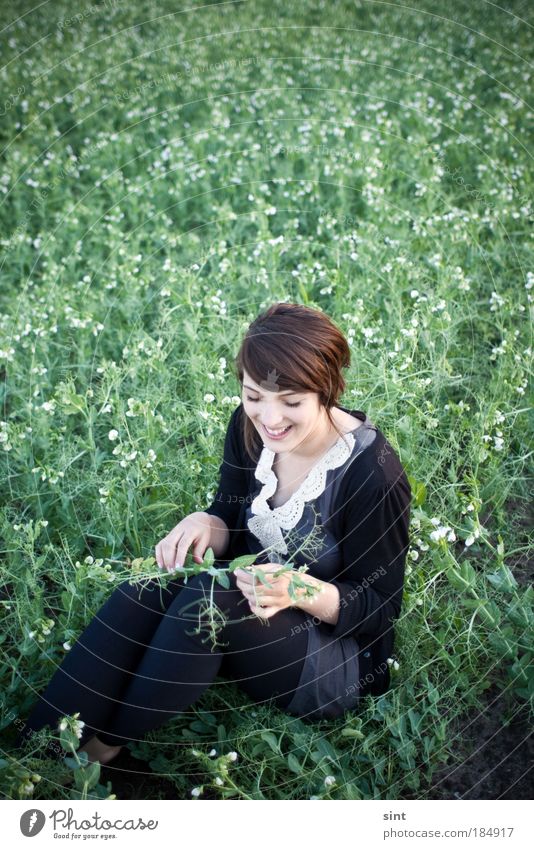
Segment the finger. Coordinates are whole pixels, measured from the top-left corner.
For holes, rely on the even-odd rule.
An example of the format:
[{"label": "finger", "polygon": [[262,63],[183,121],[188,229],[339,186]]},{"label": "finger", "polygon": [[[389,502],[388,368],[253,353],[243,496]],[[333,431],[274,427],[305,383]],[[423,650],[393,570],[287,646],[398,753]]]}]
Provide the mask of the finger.
[{"label": "finger", "polygon": [[163,541],[160,545],[160,567],[168,571],[172,568],[174,556],[174,547],[167,542],[166,545]]},{"label": "finger", "polygon": [[237,575],[242,584],[250,586],[254,586],[254,576],[246,572],[241,569],[236,569],[234,573]]},{"label": "finger", "polygon": [[194,547],[192,556],[195,561],[200,564],[203,563],[203,558],[205,551],[205,546],[199,541]]},{"label": "finger", "polygon": [[173,560],[170,566],[170,571],[174,571],[183,568],[191,540],[187,538],[185,532],[178,538]]},{"label": "finger", "polygon": [[257,606],[255,607],[251,607],[252,612],[260,618],[263,619],[267,619],[274,615],[279,609],[273,606],[261,607]]}]

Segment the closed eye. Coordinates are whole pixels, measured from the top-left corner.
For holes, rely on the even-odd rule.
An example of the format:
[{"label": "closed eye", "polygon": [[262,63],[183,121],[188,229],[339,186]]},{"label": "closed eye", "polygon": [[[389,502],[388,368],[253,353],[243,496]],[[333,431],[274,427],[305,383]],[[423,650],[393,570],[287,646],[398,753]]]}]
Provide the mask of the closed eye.
[{"label": "closed eye", "polygon": [[[299,406],[301,402],[289,403],[291,402],[286,402],[286,405],[290,407],[297,407]],[[247,400],[253,402],[257,402],[260,400],[257,398],[253,398],[249,396],[245,396]]]}]

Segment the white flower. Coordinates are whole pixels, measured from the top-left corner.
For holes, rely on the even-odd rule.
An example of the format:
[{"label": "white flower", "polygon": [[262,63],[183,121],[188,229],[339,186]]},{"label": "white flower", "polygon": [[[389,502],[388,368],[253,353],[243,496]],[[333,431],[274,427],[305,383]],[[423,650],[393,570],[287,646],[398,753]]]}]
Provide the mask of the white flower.
[{"label": "white flower", "polygon": [[393,669],[396,671],[398,671],[399,667],[399,663],[396,661],[394,661],[393,664]]},{"label": "white flower", "polygon": [[465,541],[465,546],[468,547],[472,545],[474,543],[475,539],[474,534],[473,536],[472,534],[468,536]]},{"label": "white flower", "polygon": [[223,785],[223,780],[221,777],[217,776],[215,779],[215,783],[219,786]]},{"label": "white flower", "polygon": [[231,751],[227,756],[228,761],[234,762],[237,760],[238,756],[236,752],[235,751]]},{"label": "white flower", "polygon": [[199,797],[202,791],[200,787],[194,787],[191,791],[191,795],[194,797]]},{"label": "white flower", "polygon": [[117,430],[113,429],[109,431],[108,436],[108,437],[110,441],[114,441],[118,438],[119,434]]},{"label": "white flower", "polygon": [[215,396],[214,395],[210,393],[206,393],[204,396],[204,401],[208,403],[210,403],[214,401],[215,400]]},{"label": "white flower", "polygon": [[67,721],[68,720],[64,719],[59,723],[59,730],[63,731],[67,729],[68,725]]},{"label": "white flower", "polygon": [[265,209],[265,214],[269,216],[275,215],[277,210],[275,206],[270,206]]},{"label": "white flower", "polygon": [[215,748],[211,748],[213,749],[209,752],[209,757],[216,757],[217,753],[216,749]]},{"label": "white flower", "polygon": [[325,787],[328,787],[333,785],[336,783],[336,779],[333,775],[329,775],[325,777],[324,782]]}]

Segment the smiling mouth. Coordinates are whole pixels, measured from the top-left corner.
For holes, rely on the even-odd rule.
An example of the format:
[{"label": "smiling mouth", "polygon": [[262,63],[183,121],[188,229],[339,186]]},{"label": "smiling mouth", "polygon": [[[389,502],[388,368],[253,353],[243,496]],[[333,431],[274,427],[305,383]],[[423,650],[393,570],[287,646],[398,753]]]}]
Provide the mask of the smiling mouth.
[{"label": "smiling mouth", "polygon": [[265,430],[266,434],[272,438],[278,438],[288,432],[292,427],[292,425],[288,426],[284,429],[276,431],[270,431],[265,427],[267,426],[262,425],[263,429]]}]

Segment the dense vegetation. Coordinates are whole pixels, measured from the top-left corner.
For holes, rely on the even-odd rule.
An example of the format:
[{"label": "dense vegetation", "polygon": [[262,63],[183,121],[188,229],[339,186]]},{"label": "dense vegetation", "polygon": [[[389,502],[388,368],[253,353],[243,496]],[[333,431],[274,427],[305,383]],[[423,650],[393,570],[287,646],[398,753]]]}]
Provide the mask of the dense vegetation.
[{"label": "dense vegetation", "polygon": [[[532,352],[531,179],[528,148],[529,35],[524,4],[448,3],[302,2],[229,2],[177,11],[173,2],[106,3],[76,7],[64,0],[37,5],[4,3],[0,195],[1,543],[1,794],[8,799],[122,795],[91,766],[40,759],[38,744],[23,753],[13,748],[14,734],[54,670],[111,590],[137,564],[149,568],[155,545],[185,514],[207,507],[214,495],[228,417],[240,399],[232,364],[243,331],[262,308],[276,301],[297,301],[324,309],[346,334],[353,353],[342,405],[365,410],[397,449],[413,486],[412,539],[390,691],[343,720],[313,725],[250,701],[233,683],[208,690],[186,715],[180,715],[130,748],[142,772],[154,771],[141,792],[147,797],[398,799],[428,797],[439,770],[467,757],[459,723],[486,710],[485,692],[491,687],[505,724],[533,709],[532,589],[526,565],[530,542],[527,515],[532,437],[528,391]],[[75,718],[62,733],[75,743]]]}]

